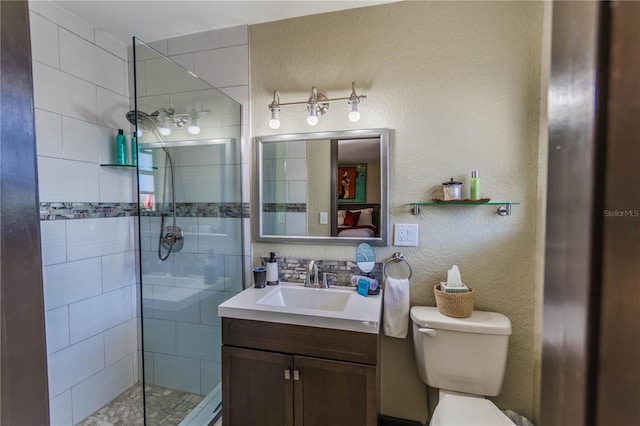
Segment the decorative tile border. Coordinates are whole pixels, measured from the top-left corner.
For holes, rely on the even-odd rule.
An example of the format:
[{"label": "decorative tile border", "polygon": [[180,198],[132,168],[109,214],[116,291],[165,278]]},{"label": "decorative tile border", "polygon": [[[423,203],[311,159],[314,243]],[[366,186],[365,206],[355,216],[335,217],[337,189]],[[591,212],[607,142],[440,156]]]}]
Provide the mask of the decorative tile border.
[{"label": "decorative tile border", "polygon": [[[134,203],[112,203],[90,202],[41,202],[40,207],[40,221],[100,218],[107,218],[133,216],[139,216],[138,205]],[[249,203],[176,203],[177,217],[212,217],[235,218],[250,218],[250,212]],[[160,216],[160,211],[149,211],[144,209],[139,215],[146,216]],[[163,209],[169,214],[169,204]]]},{"label": "decorative tile border", "polygon": [[[220,203],[176,203],[177,217],[210,217],[233,218],[242,218],[245,208],[242,202],[224,202]],[[151,211],[144,209],[140,212],[142,216],[160,216],[160,211],[157,210]],[[162,210],[166,214],[170,214],[170,204],[165,204]]]},{"label": "decorative tile border", "polygon": [[137,216],[138,212],[136,203],[111,203],[89,202],[42,202],[40,205],[40,221],[55,220],[84,219],[95,218],[106,218],[130,216]]},{"label": "decorative tile border", "polygon": [[306,212],[306,203],[263,203],[263,212]]},{"label": "decorative tile border", "polygon": [[[350,282],[351,275],[366,275],[371,277],[377,279],[380,284],[382,283],[382,263],[376,262],[373,270],[369,274],[364,274],[359,268],[355,262],[349,261],[323,260],[316,260],[319,274],[327,272],[337,274],[337,280],[331,285],[353,287]],[[309,259],[287,258],[277,257],[278,268],[279,272],[279,280],[286,282],[304,283],[306,278]],[[262,265],[265,266],[269,257],[261,257]]]}]

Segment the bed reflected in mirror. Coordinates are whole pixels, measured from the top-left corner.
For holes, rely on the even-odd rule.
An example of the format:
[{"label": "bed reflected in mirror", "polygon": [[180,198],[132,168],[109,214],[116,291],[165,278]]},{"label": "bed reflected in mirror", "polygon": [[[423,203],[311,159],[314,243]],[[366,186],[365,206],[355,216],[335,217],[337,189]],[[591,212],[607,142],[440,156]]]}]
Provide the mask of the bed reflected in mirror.
[{"label": "bed reflected in mirror", "polygon": [[386,245],[388,241],[388,165],[389,129],[362,129],[358,130],[267,136],[257,137],[256,162],[257,167],[254,217],[256,221],[256,241],[355,244],[365,241],[375,245]]},{"label": "bed reflected in mirror", "polygon": [[332,225],[332,236],[340,237],[375,238],[380,236],[380,202],[381,196],[380,183],[380,139],[375,137],[370,139],[336,139],[332,141],[332,164],[334,168],[332,177],[335,183],[335,203],[334,216],[336,220]]}]

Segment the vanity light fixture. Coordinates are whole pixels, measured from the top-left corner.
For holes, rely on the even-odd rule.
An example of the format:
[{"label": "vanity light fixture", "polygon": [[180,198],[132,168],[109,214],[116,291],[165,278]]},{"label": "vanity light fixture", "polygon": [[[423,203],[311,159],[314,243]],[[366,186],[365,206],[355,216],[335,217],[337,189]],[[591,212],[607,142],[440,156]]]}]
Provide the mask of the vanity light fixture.
[{"label": "vanity light fixture", "polygon": [[281,103],[279,91],[275,90],[273,96],[273,101],[268,107],[271,113],[271,118],[268,125],[273,129],[278,129],[280,126],[279,113],[282,107],[296,105],[306,105],[308,113],[307,119],[308,125],[315,126],[318,122],[318,117],[324,115],[327,111],[331,102],[346,101],[351,106],[351,110],[348,116],[350,121],[357,122],[360,118],[360,113],[358,110],[358,104],[367,97],[364,95],[357,95],[355,87],[355,82],[352,82],[352,93],[347,97],[334,98],[330,99],[323,94],[317,92],[316,86],[313,86],[310,98],[304,101]]},{"label": "vanity light fixture", "polygon": [[[180,129],[185,127],[188,132],[193,135],[198,135],[201,131],[198,121],[201,115],[211,113],[207,110],[197,111],[193,109],[187,114],[176,114],[174,108],[170,107],[171,108],[161,108],[147,117],[155,119],[158,132],[163,136],[169,136],[172,132],[172,126]],[[138,137],[142,137],[142,130],[140,126],[138,129]]]}]

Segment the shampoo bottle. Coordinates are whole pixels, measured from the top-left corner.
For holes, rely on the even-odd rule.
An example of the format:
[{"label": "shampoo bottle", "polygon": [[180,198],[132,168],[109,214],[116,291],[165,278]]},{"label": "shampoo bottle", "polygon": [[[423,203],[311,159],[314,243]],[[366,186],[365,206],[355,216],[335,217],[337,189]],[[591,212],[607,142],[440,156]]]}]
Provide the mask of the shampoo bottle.
[{"label": "shampoo bottle", "polygon": [[277,285],[279,282],[278,266],[277,261],[275,256],[275,252],[270,252],[270,257],[267,263],[267,285]]},{"label": "shampoo bottle", "polygon": [[123,165],[127,164],[126,140],[125,135],[124,137],[123,129],[119,129],[116,138],[115,146],[116,154],[116,164]]},{"label": "shampoo bottle", "polygon": [[480,194],[480,187],[479,172],[477,171],[472,171],[471,173],[470,190],[470,199],[473,200],[479,200],[481,199]]}]

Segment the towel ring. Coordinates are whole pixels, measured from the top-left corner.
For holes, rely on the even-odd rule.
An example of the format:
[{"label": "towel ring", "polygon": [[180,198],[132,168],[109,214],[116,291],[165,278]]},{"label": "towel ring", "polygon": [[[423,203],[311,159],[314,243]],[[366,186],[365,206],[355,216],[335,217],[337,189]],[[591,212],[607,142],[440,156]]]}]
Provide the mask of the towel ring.
[{"label": "towel ring", "polygon": [[402,262],[406,263],[409,268],[409,275],[407,279],[411,279],[412,275],[412,267],[404,257],[404,256],[401,252],[397,252],[392,255],[392,256],[388,261],[384,263],[383,268],[383,273],[385,278],[389,278],[388,277],[386,270],[387,265],[392,262],[396,263],[398,262]]}]

